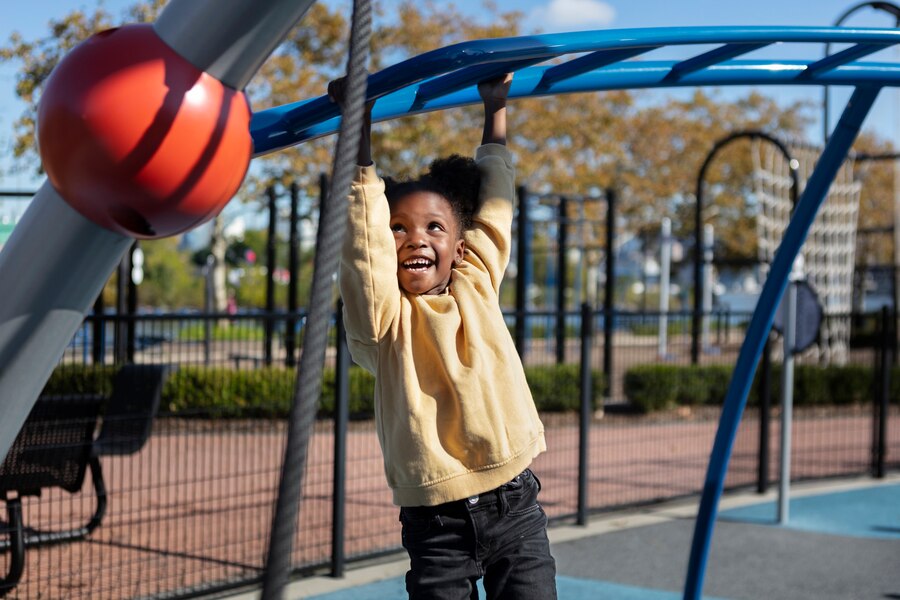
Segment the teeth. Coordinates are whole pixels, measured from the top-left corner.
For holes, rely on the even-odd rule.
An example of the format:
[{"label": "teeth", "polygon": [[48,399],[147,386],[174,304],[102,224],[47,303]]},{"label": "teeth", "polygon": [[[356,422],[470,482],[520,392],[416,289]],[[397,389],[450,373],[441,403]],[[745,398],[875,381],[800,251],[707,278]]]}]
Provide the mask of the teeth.
[{"label": "teeth", "polygon": [[403,265],[405,268],[412,269],[416,269],[427,268],[432,265],[432,261],[422,258],[415,258],[404,262]]}]

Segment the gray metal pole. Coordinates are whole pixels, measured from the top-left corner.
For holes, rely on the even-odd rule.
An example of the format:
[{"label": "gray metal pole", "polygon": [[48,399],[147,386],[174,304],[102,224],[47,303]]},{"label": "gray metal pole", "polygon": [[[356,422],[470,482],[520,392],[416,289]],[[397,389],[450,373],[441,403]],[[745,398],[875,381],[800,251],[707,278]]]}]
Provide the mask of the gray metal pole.
[{"label": "gray metal pole", "polygon": [[0,457],[5,457],[40,392],[62,355],[67,344],[80,326],[111,273],[132,243],[132,238],[109,231],[86,219],[68,205],[48,182],[37,193],[0,254],[0,281],[10,282],[0,306],[0,442]]},{"label": "gray metal pole", "polygon": [[710,336],[710,317],[712,310],[713,282],[713,262],[714,240],[714,227],[710,224],[705,224],[703,230],[703,277],[702,300],[701,346],[704,352],[711,351]]},{"label": "gray metal pole", "polygon": [[789,519],[790,485],[791,471],[791,443],[794,373],[794,361],[793,352],[796,344],[797,283],[802,277],[802,257],[798,257],[794,264],[785,296],[783,341],[784,351],[782,378],[782,393],[780,473],[778,512],[778,524],[786,524]]},{"label": "gray metal pole", "polygon": [[171,0],[153,26],[158,36],[191,64],[234,89],[242,90],[262,64],[295,24],[313,4],[313,0]]},{"label": "gray metal pole", "polygon": [[659,305],[660,315],[659,320],[658,353],[661,358],[666,358],[668,354],[667,349],[667,337],[669,302],[670,288],[670,271],[672,239],[671,234],[671,220],[666,216],[662,221],[661,231],[660,282],[660,292]]},{"label": "gray metal pole", "polygon": [[[0,281],[16,283],[0,304],[0,418],[0,457],[5,457],[43,386],[106,280],[133,240],[98,226],[71,208],[49,183],[45,183],[37,194],[0,255]],[[312,4],[312,0],[171,0],[154,26],[156,33],[176,52],[193,64],[234,89],[242,89],[271,52]]]}]

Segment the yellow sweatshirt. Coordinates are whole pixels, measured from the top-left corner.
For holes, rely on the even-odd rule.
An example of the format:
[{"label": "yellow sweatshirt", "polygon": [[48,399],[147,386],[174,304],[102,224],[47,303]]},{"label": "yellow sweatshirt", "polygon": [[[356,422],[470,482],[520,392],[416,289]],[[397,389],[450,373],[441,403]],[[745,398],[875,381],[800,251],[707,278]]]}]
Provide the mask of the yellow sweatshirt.
[{"label": "yellow sweatshirt", "polygon": [[465,260],[454,268],[448,290],[442,295],[414,295],[400,289],[397,279],[397,255],[383,183],[373,166],[359,167],[351,195],[348,229],[342,252],[340,283],[349,348],[354,361],[375,375],[375,420],[388,484],[392,488],[394,504],[405,506],[434,505],[461,499],[499,487],[526,468],[546,448],[543,430],[516,349],[501,312],[498,296],[501,280],[509,260],[514,196],[514,171],[507,147],[491,143],[477,148],[476,159],[482,174],[480,195],[483,204],[466,236]]}]

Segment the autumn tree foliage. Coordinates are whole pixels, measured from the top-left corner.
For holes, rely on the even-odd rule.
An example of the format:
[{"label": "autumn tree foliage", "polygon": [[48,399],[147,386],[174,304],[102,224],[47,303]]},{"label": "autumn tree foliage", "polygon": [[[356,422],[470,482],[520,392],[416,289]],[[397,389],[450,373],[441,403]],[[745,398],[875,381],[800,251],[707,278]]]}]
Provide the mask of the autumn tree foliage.
[{"label": "autumn tree foliage", "polygon": [[[535,190],[582,194],[607,188],[616,189],[626,230],[647,236],[655,235],[663,216],[673,217],[678,236],[693,236],[693,196],[698,169],[717,140],[734,131],[755,128],[786,139],[802,139],[809,122],[810,107],[799,104],[784,107],[753,89],[736,100],[724,100],[721,90],[700,88],[671,94],[634,90],[558,95],[515,101],[510,110],[510,127],[519,181]],[[255,111],[324,94],[328,81],[344,73],[349,23],[349,7],[317,2],[263,66],[246,89]],[[477,19],[450,4],[432,1],[377,5],[370,68],[371,72],[432,49],[467,40],[522,35],[523,15],[488,2]],[[124,15],[113,16],[100,5],[91,11],[76,10],[49,23],[46,35],[31,41],[14,34],[0,49],[0,59],[20,64],[15,90],[26,106],[14,125],[14,156],[36,166],[35,116],[42,86],[55,64],[68,50],[94,32],[125,21],[153,21],[165,4],[163,0],[136,2]],[[464,107],[397,119],[375,125],[372,151],[381,170],[396,177],[414,176],[435,157],[453,152],[470,153],[480,138],[480,108]],[[716,190],[718,252],[730,257],[755,256],[752,209],[746,201],[752,166],[738,143],[713,164],[708,179]],[[256,159],[240,195],[245,199],[260,199],[265,186],[298,183],[309,198],[316,198],[319,173],[330,171],[334,141],[332,135]],[[892,199],[883,194],[868,200],[863,213],[883,211]],[[864,140],[871,148],[885,145],[873,137]],[[602,225],[595,233],[598,240],[603,238]]]}]

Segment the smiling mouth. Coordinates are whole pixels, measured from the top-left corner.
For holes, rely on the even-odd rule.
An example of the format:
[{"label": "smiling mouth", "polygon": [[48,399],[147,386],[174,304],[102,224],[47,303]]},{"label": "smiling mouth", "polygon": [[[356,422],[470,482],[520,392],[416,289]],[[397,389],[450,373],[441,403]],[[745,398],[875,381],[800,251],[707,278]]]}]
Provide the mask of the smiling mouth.
[{"label": "smiling mouth", "polygon": [[402,263],[402,267],[407,271],[414,272],[424,272],[434,265],[434,261],[424,258],[413,258]]}]

